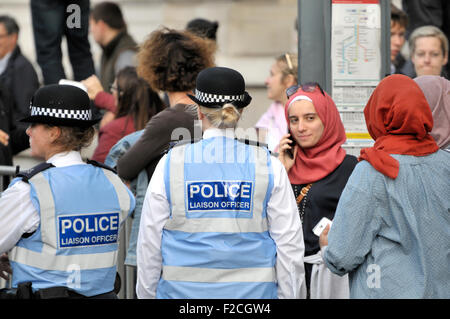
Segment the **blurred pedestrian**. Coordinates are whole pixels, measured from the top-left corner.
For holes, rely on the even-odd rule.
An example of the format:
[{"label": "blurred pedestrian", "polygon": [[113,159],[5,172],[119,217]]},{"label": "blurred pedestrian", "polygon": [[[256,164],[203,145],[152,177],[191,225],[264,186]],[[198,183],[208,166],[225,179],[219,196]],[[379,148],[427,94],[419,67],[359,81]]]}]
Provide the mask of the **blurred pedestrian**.
[{"label": "blurred pedestrian", "polygon": [[416,76],[429,75],[435,75],[448,77],[444,68],[448,61],[449,45],[448,39],[445,35],[439,28],[432,26],[423,26],[414,30],[409,39],[409,44],[411,55],[411,60],[414,65]]},{"label": "blurred pedestrian", "polygon": [[407,61],[402,53],[402,49],[406,41],[406,29],[408,25],[408,17],[405,12],[395,6],[396,5],[391,4],[391,16],[390,39],[390,50],[391,54],[390,58],[391,62],[391,74],[404,74],[413,77],[414,75],[414,71],[411,64],[406,63]]},{"label": "blurred pedestrian", "polygon": [[411,78],[403,75],[391,75],[381,81],[372,94],[364,110],[368,130],[375,143],[373,147],[362,149],[359,162],[351,175],[341,196],[331,228],[327,228],[320,237],[323,259],[330,270],[339,275],[350,274],[350,298],[450,298],[450,270],[449,265],[450,239],[450,196],[450,154],[440,149],[430,134],[433,126],[433,120],[431,110],[421,89]]},{"label": "blurred pedestrian", "polygon": [[440,148],[444,150],[450,151],[450,81],[440,76],[426,75],[415,78],[414,80],[422,90],[432,111],[433,121],[433,128],[430,133],[433,137]]},{"label": "blurred pedestrian", "polygon": [[103,163],[110,150],[120,139],[129,134],[143,129],[152,116],[164,109],[164,105],[158,94],[151,89],[146,81],[138,76],[135,67],[124,67],[117,75],[116,79],[111,87],[111,91],[115,99],[114,103],[111,107],[116,109],[114,112],[114,119],[103,126],[100,127],[97,146],[92,157],[93,160]]},{"label": "blurred pedestrian", "polygon": [[127,26],[123,16],[122,11],[118,4],[114,2],[105,1],[96,4],[93,8],[89,19],[90,31],[94,39],[102,47],[102,53],[99,71],[99,78],[103,88],[107,90],[113,82],[118,72],[123,68],[127,66],[136,66],[136,54],[138,47],[136,42],[127,31]]},{"label": "blurred pedestrian", "polygon": [[286,119],[285,117],[284,106],[287,101],[286,93],[286,89],[297,84],[298,78],[298,72],[297,55],[292,53],[286,53],[277,57],[271,67],[269,75],[266,79],[265,83],[267,90],[267,97],[273,102],[265,113],[263,114],[255,125],[258,131],[258,134],[268,145],[269,150],[276,152],[278,151],[278,144],[281,139],[288,131]]},{"label": "blurred pedestrian", "polygon": [[[1,120],[0,130],[10,136],[9,140],[11,149],[11,154],[14,155],[28,148],[29,148],[28,138],[25,133],[27,126],[18,120],[29,114],[29,104],[32,96],[39,87],[38,76],[29,60],[22,54],[18,41],[20,28],[15,19],[10,16],[2,15],[0,19],[0,104],[3,104],[2,109]],[[6,166],[12,164],[2,164]]]},{"label": "blurred pedestrian", "polygon": [[145,169],[150,180],[156,166],[163,154],[169,146],[172,139],[178,140],[180,136],[172,136],[176,129],[186,129],[185,133],[189,132],[190,137],[194,136],[194,122],[197,118],[196,107],[194,103],[186,94],[191,93],[195,87],[195,80],[200,71],[214,65],[214,57],[212,49],[205,40],[188,32],[162,28],[151,33],[149,37],[142,45],[138,56],[138,74],[144,78],[154,90],[158,90],[167,93],[170,106],[150,119],[146,126],[142,135],[138,140],[117,162],[118,173],[121,178],[130,181],[137,177],[140,172]]},{"label": "blurred pedestrian", "polygon": [[74,81],[80,81],[94,74],[95,70],[88,38],[90,2],[89,0],[80,0],[76,1],[68,0],[31,0],[30,2],[34,41],[38,63],[41,69],[45,85],[58,83],[62,79],[66,79],[66,75],[62,63],[62,53],[61,49],[62,37],[66,38],[69,57],[73,72]]}]

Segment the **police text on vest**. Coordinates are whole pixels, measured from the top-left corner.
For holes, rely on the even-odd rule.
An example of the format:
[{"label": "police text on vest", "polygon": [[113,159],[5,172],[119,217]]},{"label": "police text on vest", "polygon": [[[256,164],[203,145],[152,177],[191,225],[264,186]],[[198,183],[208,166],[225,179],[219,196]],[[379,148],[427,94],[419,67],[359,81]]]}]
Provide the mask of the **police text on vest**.
[{"label": "police text on vest", "polygon": [[113,213],[104,213],[58,216],[58,226],[59,248],[101,245],[117,243],[119,226],[119,215],[118,211]]},{"label": "police text on vest", "polygon": [[251,211],[253,191],[253,183],[249,181],[196,181],[194,182],[186,182],[186,200],[188,212],[215,211],[240,211],[249,212]]}]

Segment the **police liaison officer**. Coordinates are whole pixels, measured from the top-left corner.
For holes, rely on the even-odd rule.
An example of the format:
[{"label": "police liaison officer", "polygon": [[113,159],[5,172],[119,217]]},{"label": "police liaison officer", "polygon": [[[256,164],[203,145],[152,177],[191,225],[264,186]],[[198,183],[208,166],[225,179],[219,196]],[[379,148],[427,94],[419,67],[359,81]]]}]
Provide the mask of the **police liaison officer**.
[{"label": "police liaison officer", "polygon": [[30,103],[31,115],[21,121],[31,123],[26,132],[29,136],[32,155],[43,158],[45,162],[19,175],[11,183],[0,199],[0,251],[2,266],[6,265],[5,258],[7,252],[12,273],[12,290],[2,290],[2,298],[29,298],[33,299],[58,298],[118,298],[113,291],[116,272],[119,227],[134,208],[135,202],[133,195],[112,170],[95,162],[84,163],[80,154],[81,148],[90,144],[94,136],[94,125],[99,119],[92,119],[89,97],[84,91],[74,86],[66,85],[48,85],[37,90]]},{"label": "police liaison officer", "polygon": [[245,81],[240,73],[229,68],[213,67],[200,72],[196,81],[195,96],[188,96],[199,105],[198,114],[202,124],[203,140],[176,145],[159,162],[150,182],[144,202],[137,246],[137,285],[136,290],[138,298],[305,298],[303,255],[304,246],[300,220],[298,219],[295,199],[285,170],[279,160],[271,156],[268,149],[244,143],[235,138],[235,128],[243,110],[252,100],[245,90]]}]

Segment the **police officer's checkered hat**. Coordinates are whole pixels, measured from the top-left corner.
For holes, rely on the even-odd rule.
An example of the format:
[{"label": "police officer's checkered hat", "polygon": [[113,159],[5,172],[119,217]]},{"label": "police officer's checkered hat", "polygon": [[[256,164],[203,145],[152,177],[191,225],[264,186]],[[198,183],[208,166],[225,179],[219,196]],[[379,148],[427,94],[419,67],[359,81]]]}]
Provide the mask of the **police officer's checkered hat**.
[{"label": "police officer's checkered hat", "polygon": [[93,125],[98,122],[101,118],[93,119],[89,96],[85,91],[77,87],[70,85],[51,84],[43,87],[37,90],[31,100],[30,105],[30,115],[20,120],[21,122],[46,124],[60,126],[88,127]]},{"label": "police officer's checkered hat", "polygon": [[245,90],[245,83],[244,79],[240,73],[232,69],[223,67],[212,67],[201,71],[197,76],[196,83],[195,96],[187,94],[189,97],[199,105],[212,108],[221,108],[225,103],[230,103],[239,108],[246,107],[251,101],[251,97]]}]

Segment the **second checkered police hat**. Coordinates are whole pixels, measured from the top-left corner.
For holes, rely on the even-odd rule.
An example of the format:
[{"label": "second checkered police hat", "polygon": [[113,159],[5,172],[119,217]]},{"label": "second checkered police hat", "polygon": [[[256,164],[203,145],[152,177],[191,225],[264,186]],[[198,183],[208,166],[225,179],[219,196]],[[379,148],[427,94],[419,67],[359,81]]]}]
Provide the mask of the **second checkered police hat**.
[{"label": "second checkered police hat", "polygon": [[189,97],[199,105],[211,108],[221,108],[225,103],[230,103],[239,108],[245,107],[250,103],[252,98],[245,90],[245,82],[243,76],[238,71],[224,67],[212,67],[201,71],[197,76],[196,83],[195,96],[187,94]]},{"label": "second checkered police hat", "polygon": [[77,87],[70,85],[51,84],[43,87],[37,90],[30,101],[30,115],[20,120],[21,122],[47,124],[58,126],[87,127],[95,125],[101,118],[92,119],[93,115],[91,110],[89,97],[85,91]]}]

